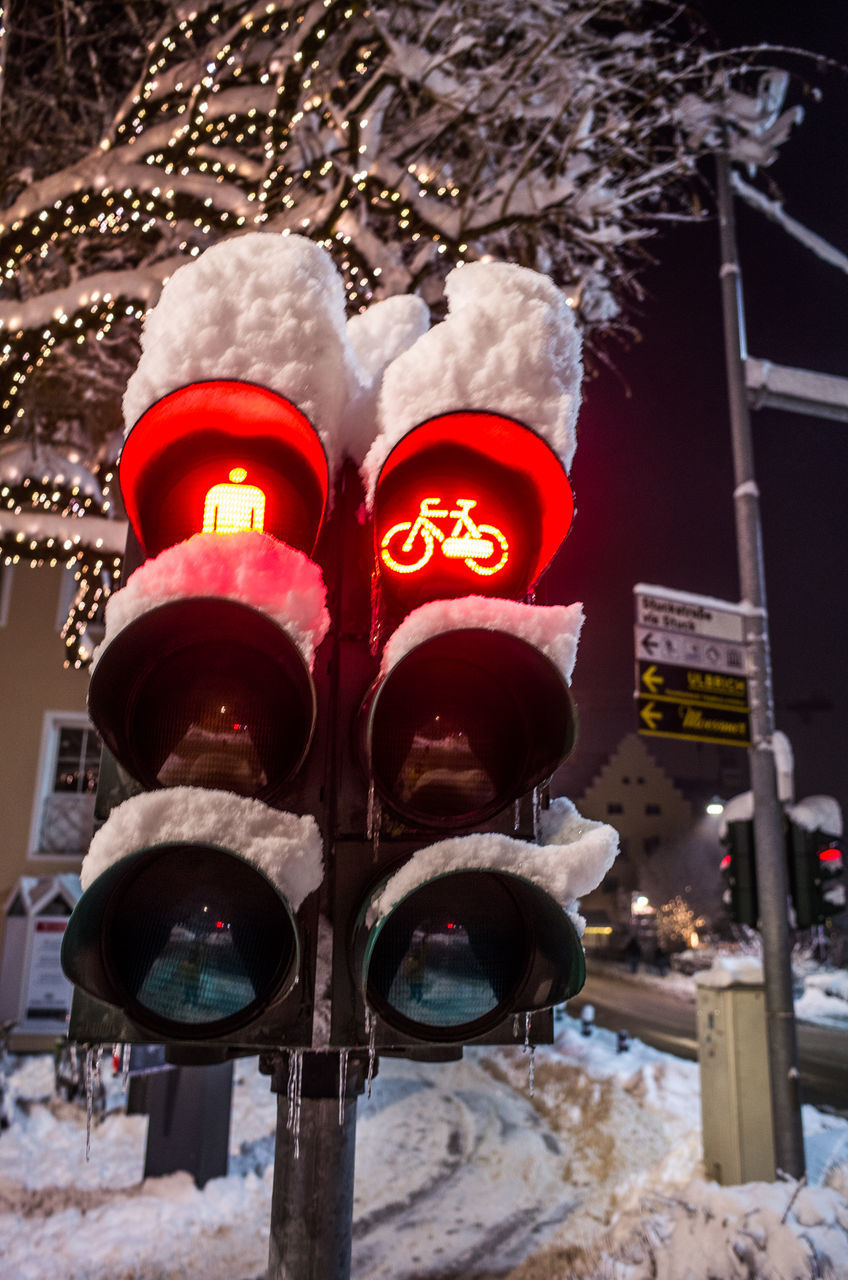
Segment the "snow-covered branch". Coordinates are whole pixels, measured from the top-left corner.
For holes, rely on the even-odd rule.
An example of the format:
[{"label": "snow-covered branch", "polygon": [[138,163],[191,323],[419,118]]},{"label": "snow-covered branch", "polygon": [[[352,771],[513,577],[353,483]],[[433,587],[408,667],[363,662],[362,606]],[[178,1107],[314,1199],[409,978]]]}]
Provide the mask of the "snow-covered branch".
[{"label": "snow-covered branch", "polygon": [[743,179],[736,171],[731,174],[732,187],[736,194],[748,204],[763,214],[821,259],[848,274],[848,256],[787,214],[780,200],[771,199]]}]

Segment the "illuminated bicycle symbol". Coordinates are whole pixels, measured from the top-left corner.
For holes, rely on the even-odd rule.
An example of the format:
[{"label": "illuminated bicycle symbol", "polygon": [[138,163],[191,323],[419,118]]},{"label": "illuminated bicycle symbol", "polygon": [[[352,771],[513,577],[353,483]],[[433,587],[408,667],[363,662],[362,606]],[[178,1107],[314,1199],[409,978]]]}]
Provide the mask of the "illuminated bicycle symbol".
[{"label": "illuminated bicycle symbol", "polygon": [[[509,551],[508,542],[502,531],[490,524],[475,524],[470,511],[477,505],[475,499],[457,498],[455,509],[439,508],[440,498],[422,498],[416,520],[396,523],[382,538],[381,557],[387,568],[397,573],[408,574],[419,571],[431,560],[437,543],[446,559],[462,560],[471,571],[482,576],[490,576],[501,570],[507,562]],[[447,534],[434,521],[444,519],[455,522]]]}]

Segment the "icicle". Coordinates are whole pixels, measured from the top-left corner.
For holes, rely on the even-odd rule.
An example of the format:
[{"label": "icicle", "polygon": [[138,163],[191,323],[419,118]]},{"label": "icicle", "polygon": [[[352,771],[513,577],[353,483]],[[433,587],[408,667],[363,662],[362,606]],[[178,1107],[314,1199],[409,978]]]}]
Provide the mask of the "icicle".
[{"label": "icicle", "polygon": [[345,1099],[347,1083],[349,1049],[341,1049],[339,1056],[339,1101],[338,1122],[340,1127],[344,1124],[345,1105]]},{"label": "icicle", "polygon": [[513,1017],[513,1022],[512,1033],[514,1038],[517,1039],[519,1035],[521,1021],[519,1013],[515,1013]]},{"label": "icicle", "polygon": [[541,820],[542,802],[541,789],[537,785],[532,791],[533,825],[534,841],[541,844]]},{"label": "icicle", "polygon": [[520,799],[516,799],[514,802],[513,823],[513,828],[514,832],[518,832],[520,825]]},{"label": "icicle", "polygon": [[367,801],[366,835],[369,840],[373,840],[374,830],[374,820],[375,790],[373,776],[369,777],[369,783]]},{"label": "icicle", "polygon": [[379,854],[382,814],[380,799],[376,794],[373,777],[371,777],[369,783],[366,832],[372,843],[373,859],[376,863]]},{"label": "icicle", "polygon": [[131,1046],[128,1042],[122,1046],[122,1093],[126,1094],[128,1086],[130,1068]]},{"label": "icicle", "polygon": [[535,1065],[535,1050],[536,1046],[530,1042],[531,1022],[532,1014],[528,1011],[525,1015],[525,1034],[523,1048],[523,1052],[529,1055],[528,1075],[529,1089],[529,1094],[532,1099],[534,1095]]},{"label": "icicle", "polygon": [[369,1042],[368,1051],[368,1067],[366,1083],[366,1098],[370,1100],[376,1057],[376,1016],[370,1008],[366,1005],[365,1016],[365,1024]]},{"label": "icicle", "polygon": [[84,1062],[84,1082],[86,1101],[86,1133],[85,1160],[89,1163],[90,1157],[91,1125],[93,1109],[93,1103],[94,1051],[89,1047],[86,1051]]},{"label": "icicle", "polygon": [[297,1049],[290,1052],[287,1092],[288,1110],[287,1121],[287,1129],[293,1133],[295,1159],[299,1159],[300,1149],[299,1140],[302,1094],[302,1050]]},{"label": "icicle", "polygon": [[380,823],[380,810],[379,801],[376,795],[373,775],[369,779],[367,803],[366,834],[368,839],[373,842],[377,837]]}]

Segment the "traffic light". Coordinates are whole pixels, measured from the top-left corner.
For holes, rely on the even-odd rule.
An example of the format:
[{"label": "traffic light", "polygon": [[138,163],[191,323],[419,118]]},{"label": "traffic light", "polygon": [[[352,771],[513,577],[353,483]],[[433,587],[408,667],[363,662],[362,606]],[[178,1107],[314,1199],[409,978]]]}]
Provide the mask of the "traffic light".
[{"label": "traffic light", "polygon": [[821,830],[810,830],[790,819],[787,823],[787,851],[790,886],[795,912],[797,929],[827,923],[831,918],[845,910],[846,900],[843,847],[841,841]]},{"label": "traffic light", "polygon": [[[363,693],[358,716],[358,749],[371,785],[369,843],[335,850],[336,936],[348,940],[345,971],[334,984],[334,1043],[362,1035],[365,1018],[379,1048],[441,1047],[446,1051],[475,1039],[511,1043],[523,1039],[529,1017],[577,993],[586,975],[573,907],[575,898],[596,884],[614,856],[617,839],[608,827],[583,821],[565,799],[547,803],[546,783],[574,747],[577,716],[568,686],[582,620],[582,607],[528,603],[532,589],[567,534],[575,507],[565,469],[553,448],[529,426],[497,412],[466,410],[434,416],[408,432],[387,454],[374,483],[372,507],[372,633],[380,664]],[[588,837],[604,842],[603,867],[588,884],[575,890],[573,877]]]},{"label": "traffic light", "polygon": [[[281,328],[307,306],[297,268],[327,274],[328,254],[308,241],[294,246],[278,236],[250,236],[211,251],[173,276],[145,327],[144,351],[124,402],[141,410],[130,424],[118,464],[121,495],[131,528],[127,558],[139,566],[107,604],[105,637],[92,663],[88,710],[129,793],[97,831],[82,870],[84,893],[65,933],[62,955],[64,970],[86,997],[75,998],[70,1034],[81,1040],[128,1039],[239,1047],[310,1046],[319,899],[325,872],[318,803],[285,811],[319,787],[306,765],[319,723],[314,657],[330,626],[323,575],[311,557],[326,514],[331,482],[325,419],[315,425],[284,391],[290,383],[313,412],[328,418],[322,383],[342,383],[339,358],[324,341],[320,369],[314,360],[315,334],[306,333],[280,357]],[[277,390],[254,380],[261,369],[275,374]],[[333,330],[322,309],[320,298],[310,318]],[[189,367],[196,380],[179,385]],[[343,325],[341,286],[336,300]]]},{"label": "traffic light", "polygon": [[[244,491],[241,473],[249,447],[222,451],[189,505],[201,531],[213,497],[219,529],[197,532],[143,563],[108,604],[105,637],[90,677],[89,713],[114,759],[147,790],[115,808],[94,838],[84,869],[84,894],[67,928],[62,951],[65,972],[81,989],[125,1013],[137,1029],[136,1038],[257,1044],[310,1043],[313,913],[298,914],[323,879],[322,840],[314,815],[299,817],[276,809],[302,768],[316,727],[316,692],[311,673],[313,654],[329,626],[322,576],[316,563],[263,530],[259,495]],[[139,541],[169,524],[157,501],[169,489],[160,482],[132,512]],[[257,488],[276,529],[274,476],[268,470]]]},{"label": "traffic light", "polygon": [[721,860],[720,867],[725,883],[723,899],[733,922],[754,928],[758,926],[759,914],[755,859],[753,819],[728,821],[726,825],[726,832],[722,840],[727,850]]},{"label": "traffic light", "polygon": [[[456,1057],[466,1041],[521,1042],[534,1015],[534,1041],[552,1033],[552,1007],[580,990],[585,973],[576,900],[598,884],[616,854],[612,828],[582,819],[568,800],[549,797],[548,783],[576,742],[576,714],[569,686],[583,616],[581,605],[542,604],[536,587],[570,529],[575,507],[566,469],[577,398],[574,318],[563,297],[543,276],[504,264],[466,268],[462,278],[492,300],[517,281],[536,320],[523,360],[511,319],[509,360],[490,350],[492,370],[524,376],[523,403],[532,408],[545,384],[547,422],[524,423],[485,386],[469,407],[425,416],[385,445],[379,466],[357,465],[339,433],[361,418],[366,392],[345,417],[338,404],[350,389],[341,289],[326,277],[325,251],[299,238],[253,234],[217,246],[173,277],[151,319],[173,307],[178,329],[149,320],[140,370],[147,400],[127,436],[119,466],[121,490],[140,565],[107,606],[105,636],[92,668],[88,707],[109,754],[138,792],[111,811],[84,860],[84,894],[66,929],[62,965],[95,1004],[75,1006],[70,1032],[81,1040],[137,1039],[236,1051],[253,1048],[374,1049]],[[235,359],[215,322],[217,289],[244,350]],[[282,346],[265,308],[278,308],[301,364]],[[464,321],[478,338],[491,332],[474,307],[464,307]],[[268,269],[268,240],[292,270],[278,279]],[[261,386],[256,373],[276,367],[285,369],[280,385]],[[313,322],[328,289],[342,310]],[[239,310],[230,294],[239,288],[262,295]],[[190,306],[192,271],[210,291]],[[188,385],[170,385],[185,363],[197,377]],[[554,372],[545,380],[538,360],[550,357]],[[381,412],[393,416],[392,396],[381,395]]]}]

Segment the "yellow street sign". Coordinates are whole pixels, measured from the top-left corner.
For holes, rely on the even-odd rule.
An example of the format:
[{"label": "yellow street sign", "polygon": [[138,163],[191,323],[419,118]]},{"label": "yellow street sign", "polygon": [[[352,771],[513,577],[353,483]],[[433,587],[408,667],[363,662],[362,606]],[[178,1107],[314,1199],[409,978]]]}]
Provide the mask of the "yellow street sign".
[{"label": "yellow street sign", "polygon": [[645,724],[648,730],[652,732],[656,730],[657,726],[663,719],[663,711],[656,708],[652,701],[640,708],[640,718]]},{"label": "yellow street sign", "polygon": [[660,691],[665,683],[665,678],[660,673],[656,665],[652,664],[641,672],[641,681],[647,689],[650,694],[655,695]]}]

